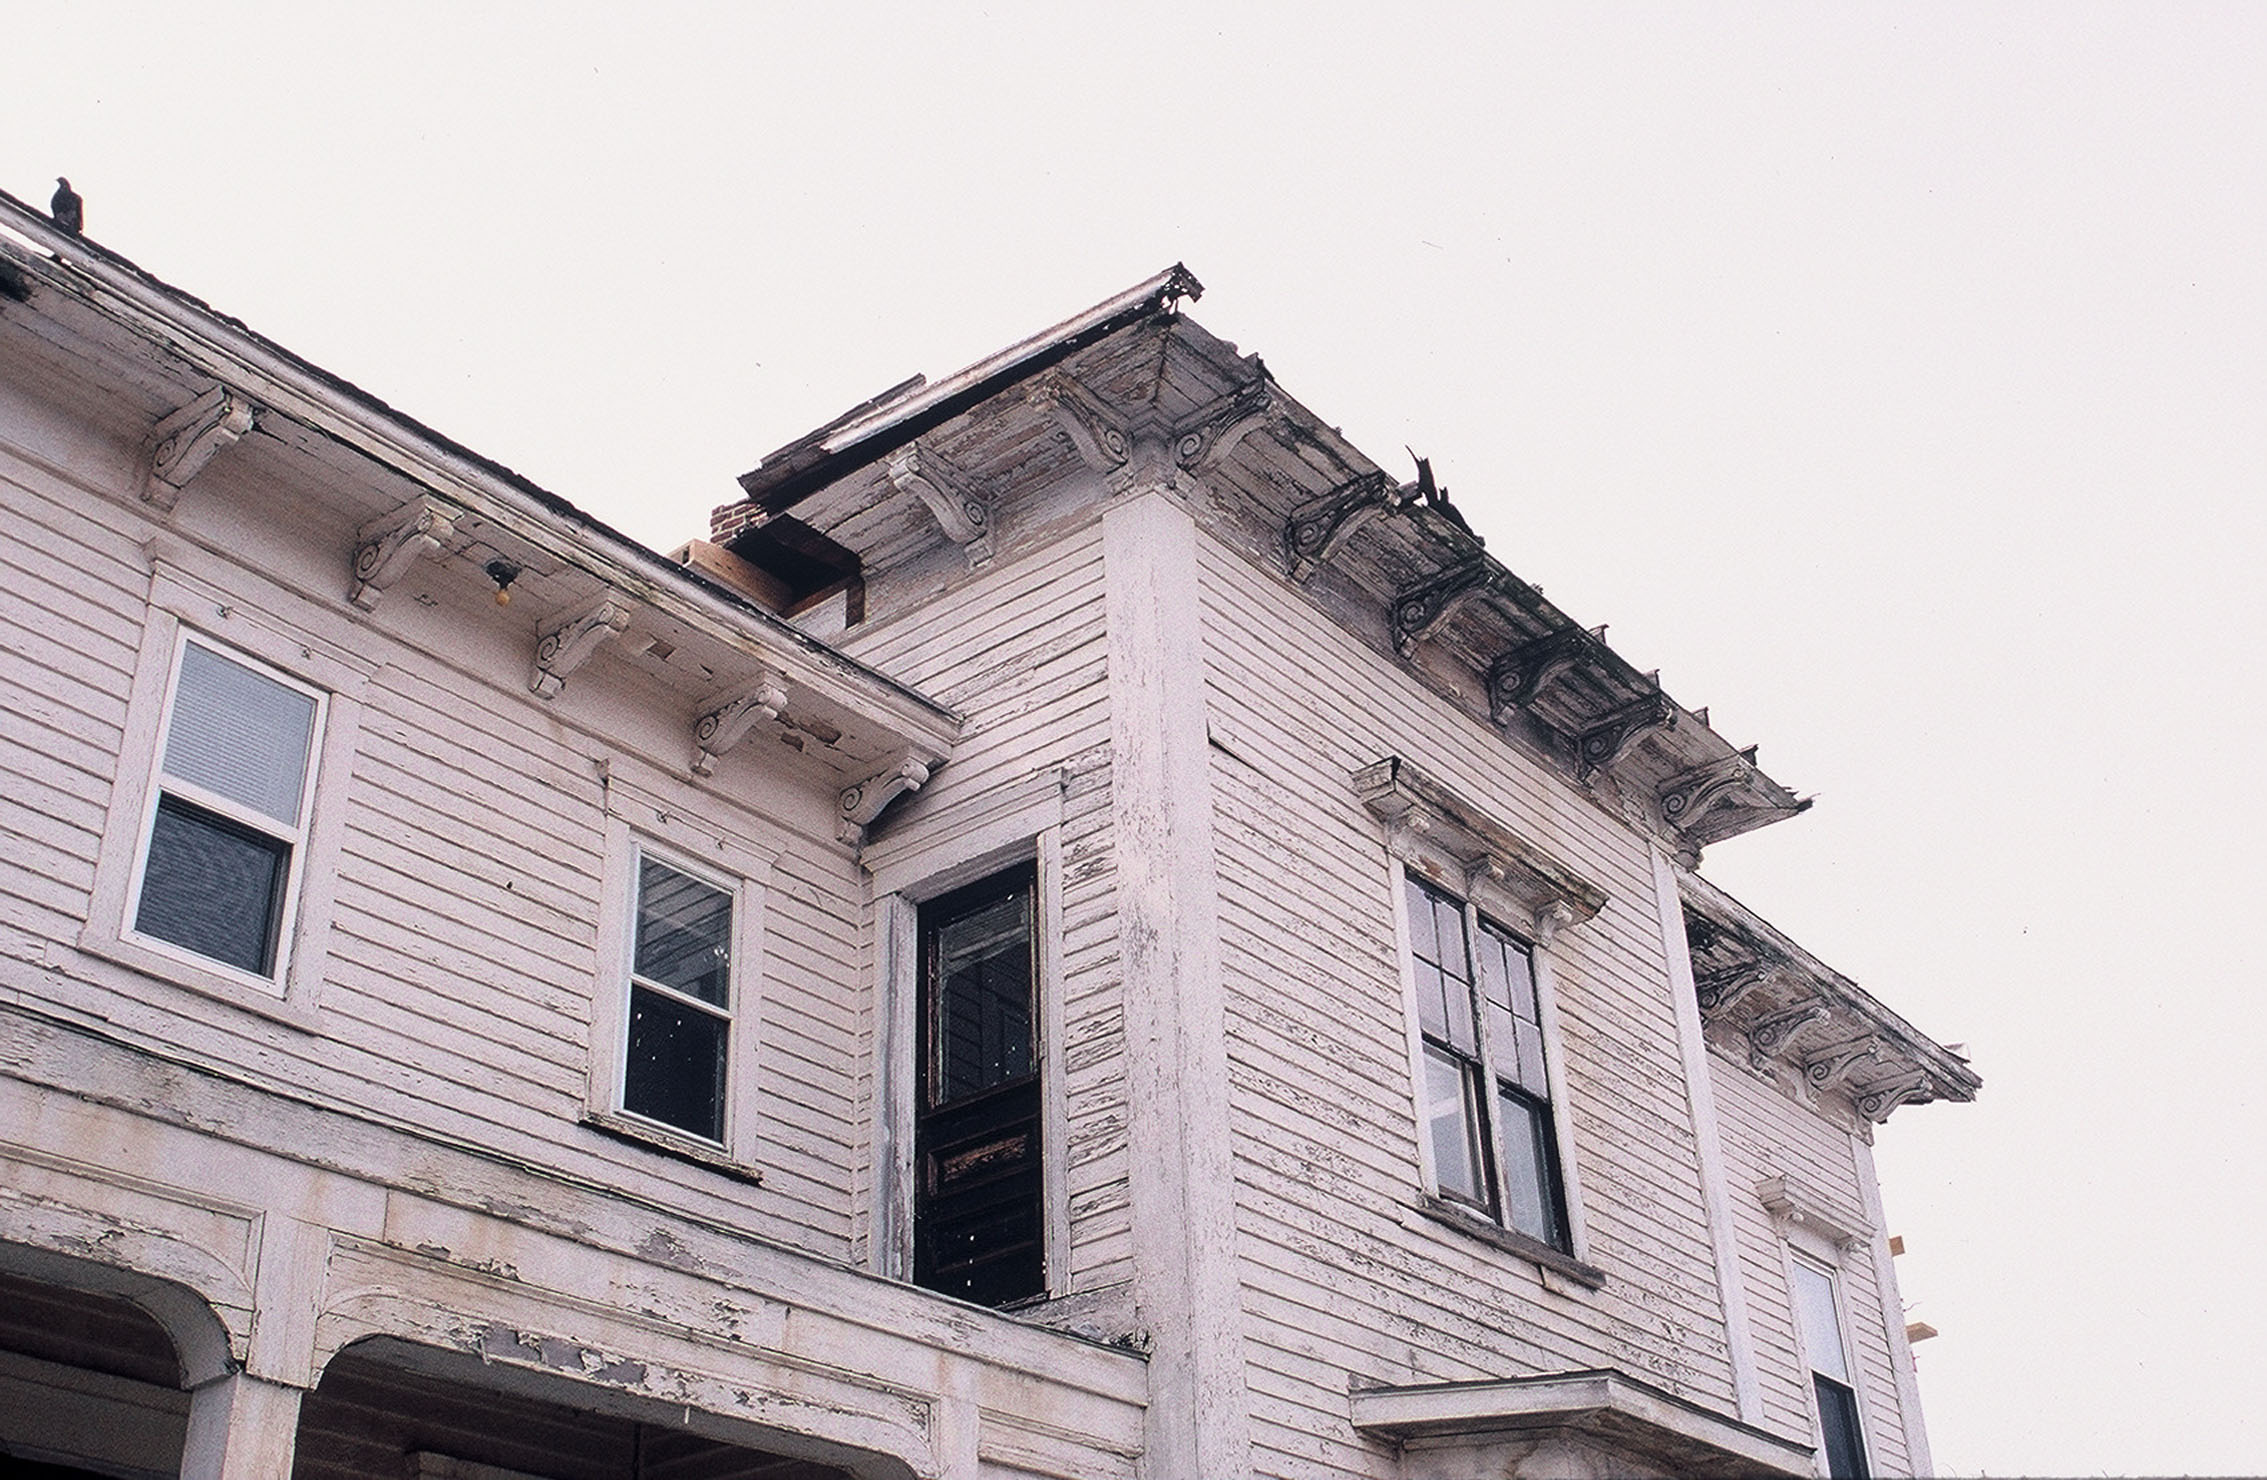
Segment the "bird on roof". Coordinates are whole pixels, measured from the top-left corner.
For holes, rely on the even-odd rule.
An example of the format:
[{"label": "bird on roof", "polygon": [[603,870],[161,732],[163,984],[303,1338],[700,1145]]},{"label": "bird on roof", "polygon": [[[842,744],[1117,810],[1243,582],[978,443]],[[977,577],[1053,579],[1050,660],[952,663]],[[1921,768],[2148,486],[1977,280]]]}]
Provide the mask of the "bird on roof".
[{"label": "bird on roof", "polygon": [[73,190],[67,178],[57,177],[57,188],[51,200],[51,215],[55,226],[74,237],[83,232],[83,198]]}]

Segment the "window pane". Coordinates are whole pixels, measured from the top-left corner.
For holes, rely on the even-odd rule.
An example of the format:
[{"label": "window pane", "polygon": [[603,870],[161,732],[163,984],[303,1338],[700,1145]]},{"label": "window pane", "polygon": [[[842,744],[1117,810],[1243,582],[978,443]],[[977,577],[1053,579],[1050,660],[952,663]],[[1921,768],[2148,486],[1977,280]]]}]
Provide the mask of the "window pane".
[{"label": "window pane", "polygon": [[191,641],[183,650],[163,764],[167,774],[242,804],[292,829],[298,824],[316,705],[311,697]]},{"label": "window pane", "polygon": [[1795,1299],[1809,1361],[1814,1370],[1846,1383],[1849,1375],[1834,1297],[1833,1282],[1828,1274],[1799,1259],[1794,1262]]},{"label": "window pane", "polygon": [[1855,1395],[1851,1389],[1822,1375],[1814,1375],[1814,1393],[1817,1398],[1823,1444],[1831,1480],[1868,1480],[1869,1475],[1864,1452]]},{"label": "window pane", "polygon": [[1541,1029],[1535,1022],[1521,1019],[1514,1022],[1513,1042],[1516,1062],[1513,1076],[1520,1087],[1539,1099],[1549,1100],[1549,1088],[1545,1070],[1543,1043]]},{"label": "window pane", "polygon": [[1405,877],[1412,953],[1419,960],[1437,963],[1440,955],[1431,895],[1413,878]]},{"label": "window pane", "polygon": [[259,976],[272,976],[291,849],[289,844],[169,795],[161,794],[151,837],[134,929]]},{"label": "window pane", "polygon": [[1527,948],[1495,927],[1484,923],[1481,948],[1482,980],[1489,1000],[1516,1015],[1531,1021],[1539,1018],[1529,954]]},{"label": "window pane", "polygon": [[932,1103],[943,1104],[1034,1073],[1033,990],[1034,978],[1030,920],[1030,889],[1026,883],[1007,894],[975,905],[936,924],[932,949],[938,988],[935,992]]},{"label": "window pane", "polygon": [[719,1007],[728,1006],[732,900],[729,894],[648,857],[641,860],[633,973]]},{"label": "window pane", "polygon": [[722,1142],[727,1020],[702,1009],[641,986],[631,987],[630,1014],[624,1085],[625,1109],[713,1141]]},{"label": "window pane", "polygon": [[1438,1048],[1428,1045],[1425,1050],[1425,1115],[1432,1148],[1435,1173],[1440,1193],[1486,1207],[1489,1201],[1483,1179],[1482,1140],[1470,1075],[1465,1066]]},{"label": "window pane", "polygon": [[1560,1249],[1566,1246],[1565,1224],[1555,1167],[1555,1150],[1548,1111],[1521,1096],[1507,1092],[1499,1097],[1505,1160],[1504,1189],[1507,1223],[1514,1229]]},{"label": "window pane", "polygon": [[1440,954],[1439,961],[1445,975],[1469,983],[1472,975],[1466,953],[1463,907],[1460,903],[1435,895],[1433,901]]},{"label": "window pane", "polygon": [[1412,973],[1421,1029],[1426,1035],[1444,1040],[1449,1037],[1449,1016],[1442,978],[1438,968],[1420,959],[1412,963]]}]

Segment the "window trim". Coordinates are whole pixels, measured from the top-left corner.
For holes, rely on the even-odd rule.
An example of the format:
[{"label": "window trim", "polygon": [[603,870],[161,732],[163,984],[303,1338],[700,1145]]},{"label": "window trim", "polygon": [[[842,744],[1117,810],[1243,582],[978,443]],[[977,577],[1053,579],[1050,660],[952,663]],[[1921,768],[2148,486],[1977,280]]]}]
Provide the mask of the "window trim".
[{"label": "window trim", "polygon": [[[1593,1289],[1603,1284],[1606,1275],[1589,1260],[1589,1239],[1571,1123],[1563,1038],[1556,1000],[1557,986],[1550,945],[1560,922],[1545,912],[1531,938],[1506,923],[1488,906],[1508,902],[1491,889],[1484,866],[1463,871],[1463,889],[1453,888],[1439,859],[1418,846],[1389,849],[1389,873],[1411,1079],[1412,1123],[1416,1136],[1420,1177],[1419,1212],[1468,1232],[1503,1235],[1485,1241],[1551,1269],[1561,1261],[1573,1267],[1558,1271]],[[1564,1249],[1535,1238],[1504,1222],[1502,1207],[1502,1129],[1494,1101],[1501,1091],[1494,1062],[1489,1058],[1480,1064],[1487,1087],[1491,1179],[1497,1183],[1494,1210],[1483,1210],[1442,1192],[1427,1121],[1423,1080],[1429,1044],[1419,1010],[1409,899],[1411,885],[1427,888],[1462,906],[1467,938],[1485,922],[1526,947],[1536,996],[1557,1172],[1560,1209],[1567,1241]]]},{"label": "window trim", "polygon": [[[765,967],[764,881],[776,860],[684,816],[685,810],[616,777],[610,778],[598,907],[597,948],[584,1123],[595,1130],[711,1168],[740,1180],[761,1183],[762,1173],[754,1158],[761,1120],[761,1019]],[[728,894],[733,902],[722,1138],[714,1141],[624,1106],[640,863],[647,857]]]},{"label": "window trim", "polygon": [[921,951],[919,905],[1023,862],[1036,865],[1036,954],[1041,1111],[1045,1297],[1051,1300],[1072,1289],[1067,1088],[1062,948],[1064,921],[1062,836],[1064,777],[1055,769],[974,796],[954,800],[942,792],[926,791],[894,819],[887,835],[869,843],[860,856],[874,888],[875,984],[873,1167],[863,1251],[865,1267],[888,1279],[910,1283],[913,1273]]},{"label": "window trim", "polygon": [[[132,670],[114,777],[78,948],[92,957],[306,1032],[321,1030],[320,993],[328,968],[330,934],[363,702],[376,661],[327,641],[311,630],[317,614],[303,613],[309,626],[290,620],[304,600],[245,581],[245,591],[223,588],[153,552],[151,590]],[[275,976],[261,978],[134,929],[149,828],[158,802],[165,741],[181,648],[192,634],[210,648],[314,693],[322,699],[320,723],[310,739],[303,830],[295,853],[290,916],[279,929]]]},{"label": "window trim", "polygon": [[[1877,1451],[1865,1396],[1862,1368],[1851,1321],[1838,1245],[1826,1239],[1803,1239],[1799,1233],[1781,1237],[1781,1245],[1795,1353],[1805,1379],[1804,1385],[1821,1475],[1828,1475],[1824,1420],[1814,1385],[1822,1378],[1843,1387],[1849,1393],[1857,1430],[1861,1469],[1870,1476]],[[1806,1268],[1826,1279],[1846,1380],[1820,1369],[1810,1348],[1810,1336],[1803,1317],[1797,1270]]]}]

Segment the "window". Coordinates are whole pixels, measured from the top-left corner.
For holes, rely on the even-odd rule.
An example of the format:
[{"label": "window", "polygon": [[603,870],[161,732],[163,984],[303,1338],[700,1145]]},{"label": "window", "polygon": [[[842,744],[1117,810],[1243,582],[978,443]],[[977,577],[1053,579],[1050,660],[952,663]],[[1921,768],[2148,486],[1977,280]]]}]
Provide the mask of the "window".
[{"label": "window", "polygon": [[733,1013],[733,893],[641,850],[637,856],[621,1103],[623,1111],[720,1145],[725,1141],[728,1067]]},{"label": "window", "polygon": [[1410,876],[1406,878],[1413,980],[1422,1047],[1420,1100],[1437,1193],[1560,1252],[1570,1252],[1569,1220],[1558,1160],[1539,1001],[1530,950],[1525,943],[1466,904]]},{"label": "window", "polygon": [[1798,1253],[1792,1256],[1794,1304],[1810,1369],[1828,1475],[1835,1480],[1867,1480],[1868,1471],[1855,1391],[1839,1313],[1835,1275]]},{"label": "window", "polygon": [[156,776],[132,891],[131,932],[269,984],[280,983],[305,856],[312,799],[311,770],[324,714],[324,696],[254,661],[229,654],[201,639],[183,635],[170,678]]},{"label": "window", "polygon": [[1036,986],[1035,869],[1027,863],[920,905],[918,1093],[915,1117],[914,1278],[919,1285],[995,1307],[1045,1293],[1045,1241],[1042,1103]]}]

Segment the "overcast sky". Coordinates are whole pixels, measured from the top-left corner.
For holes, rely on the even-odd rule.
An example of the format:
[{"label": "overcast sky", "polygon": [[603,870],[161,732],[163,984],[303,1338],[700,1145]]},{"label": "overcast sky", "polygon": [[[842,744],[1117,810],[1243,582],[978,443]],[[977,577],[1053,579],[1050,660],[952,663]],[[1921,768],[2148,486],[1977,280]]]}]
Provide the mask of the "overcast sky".
[{"label": "overcast sky", "polygon": [[2267,419],[2267,6],[1325,7],[717,7],[196,5],[129,9],[79,3],[13,7],[0,53],[0,188],[38,202],[68,173],[102,244],[653,545],[680,543],[767,450],[916,370],[936,377],[1183,259],[1209,289],[1192,312],[1391,469],[1415,446],[1506,562],[1621,650],[1818,805],[1807,815],[1712,849],[1704,872],[1979,1067],[1980,1102],[1901,1109],[1878,1140],[1909,1313],[1944,1333],[1917,1349],[1933,1443],[1948,1474],[2266,1473],[2267,1002],[2261,968]]}]

